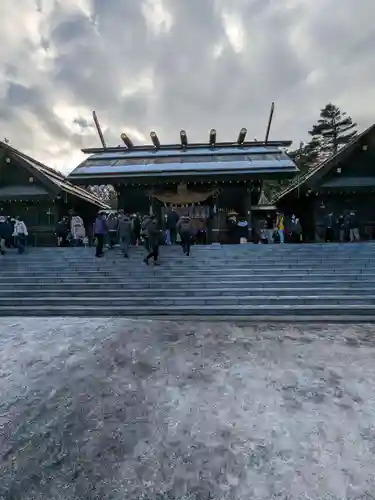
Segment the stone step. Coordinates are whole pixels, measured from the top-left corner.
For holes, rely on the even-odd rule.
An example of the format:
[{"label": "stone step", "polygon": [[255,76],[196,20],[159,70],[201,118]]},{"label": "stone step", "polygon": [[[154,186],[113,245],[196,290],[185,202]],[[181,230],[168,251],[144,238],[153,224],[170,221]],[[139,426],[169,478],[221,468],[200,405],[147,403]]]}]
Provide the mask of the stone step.
[{"label": "stone step", "polygon": [[[201,261],[220,260],[224,261],[254,259],[271,261],[288,259],[301,261],[326,258],[330,260],[350,260],[351,258],[361,260],[371,258],[375,251],[375,247],[372,252],[364,253],[349,252],[345,253],[336,252],[329,254],[325,252],[313,252],[306,254],[295,252],[291,252],[283,254],[277,253],[272,253],[268,254],[262,253],[234,253],[228,254],[208,253],[204,254],[192,253],[187,257],[181,252],[166,253],[161,251],[160,256],[168,260],[172,259],[185,260],[196,260]],[[8,253],[0,259],[3,261],[11,263],[24,262],[33,262],[37,263],[42,261],[51,262],[55,260],[62,261],[71,261],[88,260],[98,262],[114,259],[125,260],[121,252],[116,252],[105,253],[101,259],[96,258],[94,253],[72,253],[65,255],[56,254],[46,255],[41,254],[37,255],[21,255]],[[148,253],[145,251],[129,252],[129,259],[138,260]]]},{"label": "stone step", "polygon": [[[238,257],[240,258],[247,255],[262,256],[266,257],[295,255],[296,256],[312,256],[317,254],[338,257],[347,257],[348,255],[365,256],[370,256],[374,253],[375,245],[364,248],[366,249],[351,246],[344,248],[338,248],[312,247],[307,250],[298,249],[295,247],[289,246],[282,249],[276,247],[268,249],[260,246],[256,247],[238,248],[232,248],[228,250],[212,251],[212,249],[200,249],[197,247],[192,247],[191,252],[191,256],[199,256],[200,258],[221,257],[225,258]],[[66,251],[57,251],[52,249],[48,252],[42,252],[40,248],[34,251],[30,251],[20,255],[16,251],[8,250],[3,258],[10,258],[19,260],[45,258],[68,258],[87,257],[93,258],[96,250],[92,249],[85,250],[81,249],[69,249]],[[169,256],[173,255],[178,256],[184,256],[181,247],[172,248],[160,247],[160,254]],[[144,248],[130,248],[129,252],[130,256],[138,256],[148,251]],[[118,248],[111,251],[104,251],[104,257],[123,254]]]},{"label": "stone step", "polygon": [[[375,268],[375,264],[374,259],[359,262],[351,260],[344,262],[328,262],[324,260],[320,262],[316,260],[309,262],[285,262],[287,261],[268,262],[249,260],[240,263],[232,261],[227,263],[212,261],[206,263],[190,260],[186,260],[181,262],[173,260],[167,262],[161,261],[161,268],[171,270],[216,270],[224,266],[228,270],[235,270],[240,271],[245,267],[260,270],[266,270],[270,268],[280,268],[294,270],[315,269],[332,269],[330,268],[345,269],[350,267],[350,269]],[[0,274],[6,274],[28,272],[40,273],[41,272],[63,272],[67,270],[76,270],[81,271],[87,268],[92,271],[99,270],[104,270],[121,269],[125,270],[134,269],[144,269],[144,265],[143,261],[124,260],[116,260],[109,262],[99,261],[89,262],[82,261],[75,263],[70,263],[57,261],[53,264],[38,263],[38,265],[26,265],[26,263],[21,263],[16,266],[8,266],[0,267]]]},{"label": "stone step", "polygon": [[[292,246],[267,248],[263,246],[235,247],[228,249],[223,248],[218,250],[208,249],[193,246],[191,250],[191,255],[202,257],[221,256],[225,258],[232,257],[241,257],[246,255],[279,256],[297,255],[302,256],[312,256],[317,254],[337,257],[340,256],[345,257],[349,255],[366,256],[370,256],[374,253],[375,245],[358,247],[352,245],[348,245],[344,247],[313,247],[305,248]],[[41,248],[29,250],[20,256],[15,250],[7,250],[5,258],[11,257],[19,260],[24,259],[53,258],[66,258],[82,256],[89,257],[94,257],[95,253],[95,249],[67,249],[64,251],[56,249],[47,249],[43,252]],[[159,252],[164,255],[184,255],[180,247],[169,248],[162,245]],[[130,248],[130,255],[139,255],[148,251],[144,248]],[[104,256],[118,255],[122,255],[118,247],[112,251],[105,250]]]},{"label": "stone step", "polygon": [[375,317],[375,245],[302,245],[268,246],[250,245],[240,246],[194,247],[190,258],[183,256],[180,247],[162,247],[161,252],[161,267],[143,265],[144,249],[131,249],[131,259],[124,259],[119,250],[107,251],[103,259],[95,259],[93,249],[30,249],[24,256],[9,252],[4,259],[0,257],[0,315],[50,316],[55,315],[94,316],[171,317],[186,319],[197,315],[203,318],[227,317],[237,319],[267,318],[273,320],[285,318],[313,318],[317,321],[323,318],[349,317],[358,319]]},{"label": "stone step", "polygon": [[[253,259],[232,259],[225,261],[217,259],[212,259],[203,261],[196,258],[177,259],[171,258],[172,259],[161,258],[160,262],[164,268],[191,268],[204,269],[207,267],[215,267],[222,266],[236,268],[240,268],[251,265],[258,268],[276,267],[282,264],[285,268],[324,267],[334,266],[338,267],[355,266],[359,267],[375,265],[374,258],[362,259],[349,259],[345,260],[333,259],[318,259],[318,258],[306,260],[286,259],[275,260]],[[63,269],[67,267],[74,268],[81,268],[85,266],[95,269],[109,268],[116,267],[127,268],[134,265],[139,266],[143,264],[143,256],[139,259],[127,259],[119,258],[109,260],[103,259],[99,260],[83,259],[75,261],[61,261],[59,258],[54,261],[48,262],[41,260],[37,262],[14,262],[10,264],[5,260],[0,259],[0,270],[7,271]]]},{"label": "stone step", "polygon": [[[292,248],[295,251],[305,251],[309,249],[323,249],[328,251],[337,248],[343,250],[350,248],[357,248],[363,250],[365,250],[375,246],[374,240],[366,242],[362,241],[362,242],[345,243],[335,242],[329,243],[321,242],[294,244],[289,244],[281,245],[277,244],[273,245],[257,245],[250,243],[245,245],[231,244],[220,244],[216,243],[210,244],[202,244],[193,245],[193,247],[200,251],[226,251],[235,249],[236,250],[242,251],[250,249],[259,249],[270,250],[287,251]],[[29,247],[27,251],[32,252],[46,253],[53,252],[60,252],[62,253],[72,251],[90,251],[95,247],[37,247],[39,248]],[[173,250],[178,249],[182,246],[178,243],[174,245],[162,245],[164,249]],[[138,246],[131,246],[135,249],[139,249],[143,247],[142,245]],[[119,247],[118,243],[115,247],[115,249]]]},{"label": "stone step", "polygon": [[[199,317],[207,316],[212,317],[228,316],[234,319],[238,317],[249,320],[263,316],[264,320],[273,321],[285,315],[297,322],[300,316],[304,317],[308,316],[314,317],[318,320],[323,317],[337,316],[344,315],[352,318],[357,317],[360,322],[362,317],[375,317],[375,307],[371,305],[330,305],[319,304],[315,305],[276,305],[271,307],[262,305],[251,306],[231,305],[215,307],[203,305],[199,307]],[[84,307],[71,305],[67,307],[63,304],[58,306],[51,306],[19,305],[16,310],[12,307],[0,305],[0,316],[17,316],[40,317],[44,316],[109,317],[161,317],[165,318],[169,316],[187,319],[197,314],[197,306],[170,306],[166,308],[157,306],[137,307],[121,305],[101,308],[95,305]]]},{"label": "stone step", "polygon": [[37,280],[33,279],[22,281],[18,279],[16,283],[13,281],[1,282],[1,289],[18,287],[22,288],[26,287],[31,288],[43,288],[47,286],[54,287],[58,284],[59,288],[63,286],[72,288],[81,287],[85,288],[94,286],[101,287],[103,291],[107,288],[115,286],[124,289],[130,288],[149,289],[155,290],[157,288],[169,289],[172,287],[175,289],[185,289],[196,288],[205,289],[210,288],[214,289],[231,287],[240,289],[253,287],[258,288],[272,288],[276,286],[285,287],[297,287],[301,286],[310,287],[308,286],[320,287],[335,286],[339,291],[340,287],[362,286],[373,287],[375,290],[375,280],[358,279],[357,275],[350,279],[323,279],[312,277],[308,279],[282,279],[262,280],[256,279],[236,280],[223,278],[219,280],[202,280],[202,278],[181,282],[181,280],[170,281],[162,280],[139,280],[129,281],[122,278],[107,280],[109,279],[83,280],[79,279],[71,280],[60,280],[56,279],[48,280]]},{"label": "stone step", "polygon": [[[337,287],[337,291],[342,287],[353,287],[374,286],[375,291],[375,280],[370,280],[363,277],[354,276],[352,280],[332,279],[328,277],[323,278],[297,279],[294,280],[278,278],[271,280],[262,280],[246,279],[242,280],[226,278],[218,280],[211,279],[203,280],[202,278],[186,280],[187,281],[161,279],[135,280],[118,279],[109,277],[105,280],[95,279],[97,280],[67,280],[61,279],[41,280],[17,281],[18,288],[29,286],[36,288],[48,285],[53,285],[56,287],[64,286],[74,288],[81,285],[87,285],[83,288],[101,287],[104,292],[106,288],[121,288],[125,289],[129,288],[148,289],[154,290],[157,289],[193,289],[244,288],[281,288],[288,287],[292,288],[307,287]],[[2,284],[2,288],[15,286],[12,280]]]},{"label": "stone step", "polygon": [[215,296],[193,297],[186,296],[180,297],[173,296],[161,297],[144,297],[124,296],[112,297],[100,296],[94,297],[90,296],[70,297],[57,296],[35,297],[24,296],[20,298],[8,297],[1,297],[0,302],[1,306],[15,308],[19,306],[57,306],[64,307],[79,306],[83,308],[90,307],[94,305],[99,308],[104,307],[118,306],[131,307],[146,307],[153,306],[163,308],[167,308],[170,306],[191,306],[199,309],[203,305],[215,307],[234,305],[265,306],[271,307],[276,306],[313,305],[317,305],[321,304],[326,306],[331,305],[363,305],[374,306],[374,314],[375,312],[375,295],[362,296],[356,295],[352,296],[346,295],[322,296],[318,295],[312,296],[299,296],[295,295],[287,296],[273,296],[269,295],[249,296],[231,296],[219,297]]},{"label": "stone step", "polygon": [[[279,253],[255,253],[251,252],[243,253],[230,253],[226,254],[212,253],[198,254],[200,253],[191,253],[189,257],[180,252],[167,253],[160,250],[160,257],[168,260],[172,259],[185,260],[197,260],[201,261],[220,260],[224,261],[253,259],[273,261],[276,260],[296,260],[300,261],[326,258],[330,260],[350,260],[350,258],[362,260],[372,258],[375,251],[375,247],[372,252],[364,253],[348,252],[344,253],[336,252],[329,254],[325,252],[312,252],[305,254],[295,252],[291,252],[283,254]],[[63,261],[76,261],[83,260],[99,262],[114,259],[125,260],[123,256],[120,252],[115,252],[105,253],[101,259],[96,258],[94,253],[72,253],[65,255],[54,254],[48,255],[39,254],[35,255],[21,255],[8,253],[0,258],[2,262],[16,263],[19,262],[53,262],[54,260]],[[129,252],[129,259],[138,260],[148,253],[145,251]]]},{"label": "stone step", "polygon": [[104,277],[137,277],[146,279],[151,278],[168,277],[169,280],[180,280],[193,278],[199,276],[212,277],[212,279],[220,279],[221,276],[233,279],[243,279],[255,277],[259,279],[283,276],[285,278],[298,279],[303,276],[320,277],[318,276],[341,278],[357,276],[362,278],[362,276],[366,277],[370,279],[375,279],[375,269],[365,269],[353,270],[349,267],[347,270],[339,269],[310,269],[298,270],[284,269],[280,267],[277,269],[259,270],[251,268],[245,268],[241,270],[237,270],[217,269],[218,270],[208,269],[199,273],[188,269],[182,270],[178,272],[172,272],[169,270],[163,270],[161,266],[156,266],[151,265],[137,270],[125,270],[121,272],[115,268],[108,270],[93,271],[89,269],[83,269],[80,271],[76,271],[68,269],[64,272],[48,273],[14,273],[8,274],[4,273],[0,273],[2,283],[10,279],[25,280],[31,279],[36,280],[71,279],[95,279],[99,276]]},{"label": "stone step", "polygon": [[206,289],[182,288],[176,289],[164,288],[126,288],[122,289],[118,287],[114,288],[108,288],[101,286],[92,287],[88,289],[86,283],[80,287],[63,286],[58,288],[54,285],[42,286],[38,288],[30,287],[18,287],[10,286],[0,288],[0,300],[4,297],[12,298],[33,297],[37,298],[58,297],[102,297],[106,298],[113,297],[156,297],[160,298],[169,297],[172,293],[174,297],[244,297],[255,297],[267,295],[280,297],[291,296],[297,296],[302,298],[319,295],[323,297],[339,295],[342,296],[359,296],[364,297],[373,296],[375,291],[374,286],[362,287],[351,287],[341,288],[336,287],[276,288],[228,288]]},{"label": "stone step", "polygon": [[8,280],[23,280],[28,279],[43,280],[64,279],[77,278],[90,280],[95,279],[99,276],[105,277],[142,278],[146,280],[150,277],[168,277],[168,280],[181,280],[193,278],[203,274],[206,278],[219,279],[224,276],[227,278],[243,278],[262,277],[266,278],[283,276],[297,279],[303,276],[332,276],[344,278],[354,276],[364,276],[375,279],[375,269],[368,269],[362,268],[356,269],[348,268],[347,270],[331,268],[329,269],[303,269],[299,270],[285,269],[259,269],[252,267],[242,269],[207,269],[203,270],[187,269],[177,270],[163,269],[159,267],[156,269],[150,266],[150,269],[118,269],[115,267],[112,269],[102,269],[97,271],[89,269],[76,270],[68,269],[64,271],[36,272],[20,272],[16,273],[0,272],[0,278],[2,283]]}]

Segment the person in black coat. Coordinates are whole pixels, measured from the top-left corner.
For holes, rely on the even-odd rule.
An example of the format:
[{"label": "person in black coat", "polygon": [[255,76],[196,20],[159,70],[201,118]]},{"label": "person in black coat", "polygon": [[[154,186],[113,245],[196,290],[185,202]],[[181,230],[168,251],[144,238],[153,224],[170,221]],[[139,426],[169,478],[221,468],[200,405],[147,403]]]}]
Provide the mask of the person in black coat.
[{"label": "person in black coat", "polygon": [[56,230],[57,242],[58,246],[65,246],[67,245],[67,241],[69,230],[69,222],[67,217],[63,217],[57,224],[56,226]]},{"label": "person in black coat", "polygon": [[11,240],[12,239],[13,229],[12,225],[6,218],[1,216],[0,219],[0,254],[3,255],[5,254],[6,242]]},{"label": "person in black coat", "polygon": [[140,215],[138,212],[132,219],[132,233],[133,241],[132,243],[137,246],[140,244],[141,236],[141,228],[142,224],[141,220]]},{"label": "person in black coat", "polygon": [[178,214],[173,207],[172,210],[168,212],[166,220],[166,229],[169,233],[169,240],[170,244],[175,244],[177,240],[177,225],[179,221],[180,218]]},{"label": "person in black coat", "polygon": [[147,237],[149,249],[150,252],[144,260],[147,265],[149,264],[149,259],[153,257],[154,265],[158,265],[159,251],[160,242],[161,238],[161,231],[159,228],[157,220],[154,218],[147,226]]}]

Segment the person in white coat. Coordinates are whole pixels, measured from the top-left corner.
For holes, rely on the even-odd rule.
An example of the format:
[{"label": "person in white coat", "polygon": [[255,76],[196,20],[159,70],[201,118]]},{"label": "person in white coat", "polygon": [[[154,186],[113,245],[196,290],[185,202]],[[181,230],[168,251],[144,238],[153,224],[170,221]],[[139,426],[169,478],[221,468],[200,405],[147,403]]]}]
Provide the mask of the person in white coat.
[{"label": "person in white coat", "polygon": [[18,249],[19,254],[21,254],[25,251],[26,240],[28,236],[28,233],[26,225],[22,220],[20,217],[16,217],[13,233],[13,237],[15,238],[15,242]]},{"label": "person in white coat", "polygon": [[76,245],[80,243],[81,242],[82,243],[86,236],[86,232],[82,218],[79,216],[73,216],[71,220],[71,232],[73,244]]}]

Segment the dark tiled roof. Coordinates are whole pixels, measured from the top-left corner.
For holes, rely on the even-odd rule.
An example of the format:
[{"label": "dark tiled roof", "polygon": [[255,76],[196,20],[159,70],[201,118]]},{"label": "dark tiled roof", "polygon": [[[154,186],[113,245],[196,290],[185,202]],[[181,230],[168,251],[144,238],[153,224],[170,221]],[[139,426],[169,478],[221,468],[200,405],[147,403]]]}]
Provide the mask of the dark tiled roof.
[{"label": "dark tiled roof", "polygon": [[77,197],[103,209],[108,209],[111,207],[98,197],[84,188],[71,184],[62,173],[47,166],[41,163],[18,150],[1,141],[0,142],[0,148],[8,152],[15,158],[19,160],[21,164],[24,163],[33,171],[35,171],[46,179],[55,186],[62,191]]},{"label": "dark tiled roof", "polygon": [[352,151],[359,141],[375,130],[375,124],[374,124],[358,135],[347,145],[337,152],[338,153],[325,160],[304,175],[299,177],[291,184],[277,195],[272,201],[272,203],[276,203],[289,194],[298,189],[306,183],[307,183],[315,177],[321,174],[328,172],[338,164],[346,155]]},{"label": "dark tiled roof", "polygon": [[339,177],[328,181],[322,184],[320,188],[346,188],[367,187],[375,187],[375,177],[361,177],[355,176],[353,177]]},{"label": "dark tiled roof", "polygon": [[25,198],[30,198],[40,196],[44,196],[48,194],[47,190],[39,186],[34,185],[30,185],[20,186],[14,185],[16,186],[10,186],[0,187],[0,200],[7,200],[16,198],[20,200],[23,196]]}]

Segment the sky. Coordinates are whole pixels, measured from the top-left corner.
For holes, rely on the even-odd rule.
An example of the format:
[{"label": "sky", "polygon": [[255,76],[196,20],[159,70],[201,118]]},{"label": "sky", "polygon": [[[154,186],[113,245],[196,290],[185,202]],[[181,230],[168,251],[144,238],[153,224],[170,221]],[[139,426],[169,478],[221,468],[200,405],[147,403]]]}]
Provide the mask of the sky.
[{"label": "sky", "polygon": [[7,138],[11,145],[68,174],[85,158],[80,148],[100,146],[92,119],[92,111],[96,110],[108,144],[115,146],[121,143],[120,134],[125,131],[137,144],[150,143],[150,131],[155,129],[162,143],[179,141],[179,129],[187,130],[189,141],[205,141],[212,127],[217,130],[217,140],[235,140],[242,126],[248,129],[248,139],[264,139],[271,101],[275,101],[275,113],[271,133],[271,139],[293,140],[295,145],[308,138],[307,132],[326,103],[332,102],[352,116],[361,131],[375,121],[375,32],[372,0],[188,0],[0,0],[0,140]]}]

